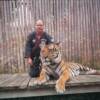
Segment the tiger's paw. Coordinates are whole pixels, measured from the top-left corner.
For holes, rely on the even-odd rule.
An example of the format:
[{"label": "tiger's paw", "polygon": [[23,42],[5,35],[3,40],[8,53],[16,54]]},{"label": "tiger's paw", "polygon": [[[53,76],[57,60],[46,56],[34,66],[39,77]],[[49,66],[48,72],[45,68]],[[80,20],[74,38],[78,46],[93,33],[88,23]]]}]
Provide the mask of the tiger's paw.
[{"label": "tiger's paw", "polygon": [[65,84],[64,84],[58,80],[57,80],[55,88],[56,88],[57,93],[61,94],[65,92]]},{"label": "tiger's paw", "polygon": [[46,82],[45,78],[44,80],[35,79],[37,80],[34,80],[33,84],[36,85],[40,85]]},{"label": "tiger's paw", "polygon": [[49,77],[46,77],[42,79],[40,78],[38,78],[34,80],[33,85],[40,85],[48,81],[49,79]]},{"label": "tiger's paw", "polygon": [[33,84],[34,85],[38,85],[39,81],[38,79],[34,79]]}]

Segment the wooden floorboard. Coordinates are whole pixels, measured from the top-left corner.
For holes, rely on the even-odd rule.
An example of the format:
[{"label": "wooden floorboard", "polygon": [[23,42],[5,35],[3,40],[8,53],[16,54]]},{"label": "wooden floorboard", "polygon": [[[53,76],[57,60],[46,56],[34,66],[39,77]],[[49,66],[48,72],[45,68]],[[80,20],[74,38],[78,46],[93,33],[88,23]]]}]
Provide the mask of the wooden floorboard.
[{"label": "wooden floorboard", "polygon": [[5,87],[10,83],[12,82],[17,78],[18,74],[13,74],[15,75],[11,75],[9,78],[7,75],[7,79],[6,79],[2,81],[0,81],[0,87]]},{"label": "wooden floorboard", "polygon": [[19,88],[22,83],[26,80],[26,77],[21,75],[18,75],[12,82],[6,85],[8,87],[15,88]]},{"label": "wooden floorboard", "polygon": [[0,77],[0,84],[1,84],[5,81],[9,79],[7,78],[9,78],[13,75],[9,74],[1,74]]},{"label": "wooden floorboard", "polygon": [[[53,95],[58,95],[55,90],[55,85],[56,81],[55,80],[51,80],[42,85],[40,85],[34,86],[34,82],[35,78],[30,78],[28,74],[8,74],[10,75],[4,74],[6,75],[2,74],[4,75],[0,75],[0,98],[5,98],[5,94],[7,99],[7,97],[9,97],[13,98],[14,96],[14,98],[18,96],[19,97],[36,96]],[[66,89],[65,94],[79,93],[96,92],[100,92],[100,75],[80,75],[66,83]],[[13,92],[13,96],[12,94],[11,92]]]},{"label": "wooden floorboard", "polygon": [[[13,87],[11,88],[18,87],[23,88],[30,87],[34,87],[34,82],[35,78],[31,78],[27,75],[29,74],[16,74],[10,75],[12,74],[8,75],[0,75],[0,88],[2,88]],[[72,84],[76,85],[75,84],[79,85],[84,84],[100,84],[100,75],[79,75],[81,76],[77,76],[77,77],[72,79],[68,82],[66,84],[72,85]],[[53,85],[55,84],[55,81],[51,80],[53,81],[49,81],[42,85],[46,86]],[[36,89],[36,86],[35,87]]]},{"label": "wooden floorboard", "polygon": [[27,75],[23,75],[25,76],[25,80],[22,82],[21,83],[19,88],[24,89],[28,88],[29,83],[31,79],[29,76],[30,75],[25,74]]},{"label": "wooden floorboard", "polygon": [[8,89],[16,89],[20,88],[18,89],[25,87],[23,88],[27,88],[29,81],[30,77],[26,74],[15,74],[11,76],[7,79],[2,81],[2,83],[0,79],[1,85],[0,83],[0,88],[7,90]]},{"label": "wooden floorboard", "polygon": [[100,75],[81,75],[77,76],[76,78],[74,78],[67,83],[72,84],[79,84],[77,85],[86,84],[94,84],[98,83],[99,85],[100,81]]}]

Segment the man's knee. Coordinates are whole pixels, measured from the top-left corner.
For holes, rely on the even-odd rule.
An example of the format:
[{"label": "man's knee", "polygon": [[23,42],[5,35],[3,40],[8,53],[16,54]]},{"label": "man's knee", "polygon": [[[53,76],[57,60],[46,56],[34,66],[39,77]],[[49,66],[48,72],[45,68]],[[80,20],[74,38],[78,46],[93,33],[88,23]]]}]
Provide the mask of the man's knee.
[{"label": "man's knee", "polygon": [[39,75],[39,73],[34,72],[30,71],[29,74],[30,77],[35,78],[33,77],[38,77]]},{"label": "man's knee", "polygon": [[29,76],[32,77],[39,77],[41,69],[40,71],[40,68],[32,67],[34,68],[30,67]]}]

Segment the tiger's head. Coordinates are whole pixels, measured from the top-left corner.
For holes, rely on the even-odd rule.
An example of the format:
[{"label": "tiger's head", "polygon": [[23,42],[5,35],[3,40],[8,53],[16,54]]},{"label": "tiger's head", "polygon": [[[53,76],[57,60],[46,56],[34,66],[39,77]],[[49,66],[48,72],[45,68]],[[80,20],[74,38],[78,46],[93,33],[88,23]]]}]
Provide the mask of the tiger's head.
[{"label": "tiger's head", "polygon": [[59,63],[61,60],[61,50],[60,43],[51,43],[49,44],[43,44],[39,47],[41,48],[40,54],[43,58],[47,58],[51,60],[56,63]]}]

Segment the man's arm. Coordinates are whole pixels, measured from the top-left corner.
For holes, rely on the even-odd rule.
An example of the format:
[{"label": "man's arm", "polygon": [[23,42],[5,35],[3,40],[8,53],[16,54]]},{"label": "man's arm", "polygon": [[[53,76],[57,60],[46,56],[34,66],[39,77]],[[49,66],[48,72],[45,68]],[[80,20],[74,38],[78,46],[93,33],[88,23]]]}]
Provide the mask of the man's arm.
[{"label": "man's arm", "polygon": [[33,34],[31,34],[33,33],[29,34],[26,41],[25,50],[25,58],[27,58],[28,62],[27,60],[28,64],[32,65],[31,52],[32,54],[32,46]]},{"label": "man's arm", "polygon": [[52,38],[49,34],[46,33],[46,37],[47,41],[46,43],[48,44],[54,42],[53,36]]},{"label": "man's arm", "polygon": [[25,50],[25,58],[31,57],[32,49],[32,41],[33,37],[32,34],[29,34],[26,41]]}]

